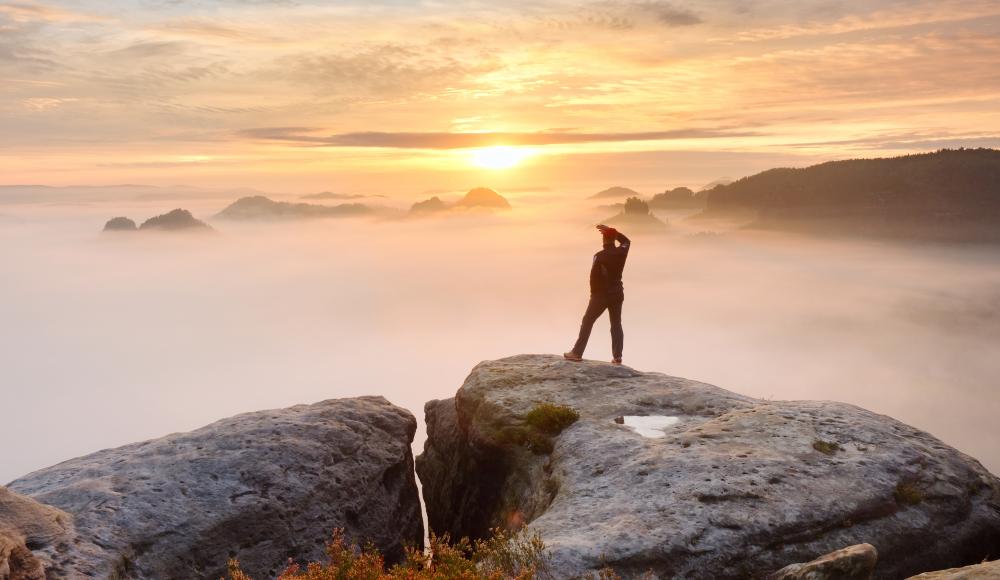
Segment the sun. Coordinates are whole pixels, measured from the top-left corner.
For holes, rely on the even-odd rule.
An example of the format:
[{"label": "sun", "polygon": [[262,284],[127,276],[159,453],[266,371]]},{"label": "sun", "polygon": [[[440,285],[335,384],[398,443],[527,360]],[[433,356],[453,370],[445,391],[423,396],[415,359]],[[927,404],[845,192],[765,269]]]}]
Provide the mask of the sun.
[{"label": "sun", "polygon": [[471,160],[474,165],[482,168],[498,170],[514,168],[533,153],[529,149],[507,146],[493,146],[480,149],[476,149],[471,152]]}]

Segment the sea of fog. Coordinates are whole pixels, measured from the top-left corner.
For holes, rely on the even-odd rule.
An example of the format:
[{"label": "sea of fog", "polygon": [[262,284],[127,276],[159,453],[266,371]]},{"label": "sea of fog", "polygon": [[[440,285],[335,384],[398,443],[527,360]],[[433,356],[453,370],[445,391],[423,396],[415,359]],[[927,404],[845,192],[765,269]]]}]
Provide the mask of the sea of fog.
[{"label": "sea of fog", "polygon": [[[138,221],[181,205],[207,219],[231,200],[0,204],[0,393],[3,401],[0,440],[7,441],[0,482],[91,451],[195,428],[233,414],[347,396],[381,394],[421,418],[425,401],[451,396],[477,362],[521,353],[561,353],[571,347],[588,295],[588,270],[600,239],[591,226],[609,213],[578,196],[524,193],[510,196],[516,209],[497,215],[463,215],[413,220],[349,219],[283,223],[214,223],[218,235],[99,234],[105,219],[124,214]],[[635,236],[625,275],[625,363],[634,367],[706,381],[746,395],[770,399],[824,399],[850,402],[921,427],[1000,472],[1000,384],[1000,252],[990,248],[823,241],[770,234],[691,235],[699,229],[678,225],[669,236]],[[610,359],[607,318],[597,324],[586,358]],[[422,424],[414,448],[423,447]]]}]

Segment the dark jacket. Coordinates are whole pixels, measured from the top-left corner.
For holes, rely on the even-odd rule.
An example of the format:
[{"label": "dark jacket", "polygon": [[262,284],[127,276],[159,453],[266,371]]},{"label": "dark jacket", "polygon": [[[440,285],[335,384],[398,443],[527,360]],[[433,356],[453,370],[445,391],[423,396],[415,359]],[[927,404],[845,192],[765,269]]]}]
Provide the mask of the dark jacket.
[{"label": "dark jacket", "polygon": [[617,232],[615,238],[620,244],[616,247],[613,242],[594,255],[590,277],[590,284],[591,294],[597,295],[601,294],[616,297],[623,295],[622,275],[631,242],[623,233]]}]

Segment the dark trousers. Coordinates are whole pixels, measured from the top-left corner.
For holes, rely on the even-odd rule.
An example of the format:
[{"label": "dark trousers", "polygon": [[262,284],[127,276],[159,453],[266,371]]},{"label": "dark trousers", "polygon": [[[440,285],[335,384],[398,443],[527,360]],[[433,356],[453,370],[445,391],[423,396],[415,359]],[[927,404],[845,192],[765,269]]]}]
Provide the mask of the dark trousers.
[{"label": "dark trousers", "polygon": [[583,355],[595,321],[602,315],[604,311],[608,309],[611,325],[612,352],[614,358],[621,358],[623,346],[623,330],[621,322],[621,317],[624,295],[598,295],[592,294],[581,324],[579,336],[572,351],[578,355]]}]

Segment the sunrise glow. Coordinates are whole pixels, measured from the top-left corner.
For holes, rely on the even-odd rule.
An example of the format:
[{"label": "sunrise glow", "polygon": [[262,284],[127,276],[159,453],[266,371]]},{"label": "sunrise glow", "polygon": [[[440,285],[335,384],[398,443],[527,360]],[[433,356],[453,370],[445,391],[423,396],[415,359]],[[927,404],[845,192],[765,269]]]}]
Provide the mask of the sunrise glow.
[{"label": "sunrise glow", "polygon": [[506,146],[496,146],[480,149],[476,149],[471,152],[471,158],[472,162],[475,166],[487,169],[498,170],[510,169],[517,166],[524,160],[532,155],[531,151],[525,148],[521,148]]},{"label": "sunrise glow", "polygon": [[728,175],[748,175],[774,166],[799,166],[835,158],[903,154],[952,145],[995,146],[999,82],[989,66],[1000,54],[996,28],[1000,4],[988,1],[930,0],[832,3],[821,11],[809,3],[781,0],[750,9],[736,3],[617,2],[570,5],[555,2],[482,4],[259,2],[155,3],[139,11],[123,9],[124,4],[31,0],[0,5],[0,72],[5,84],[0,100],[0,170],[9,182],[78,184],[139,183],[315,189],[328,187],[333,172],[338,186],[383,191],[407,183],[412,193],[438,187],[443,175],[471,181],[483,170],[498,172],[521,186],[586,184],[590,178],[609,179],[626,167],[632,183],[656,188],[678,183],[697,186]]}]

